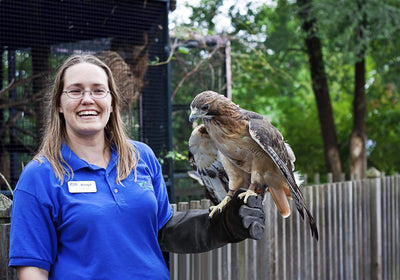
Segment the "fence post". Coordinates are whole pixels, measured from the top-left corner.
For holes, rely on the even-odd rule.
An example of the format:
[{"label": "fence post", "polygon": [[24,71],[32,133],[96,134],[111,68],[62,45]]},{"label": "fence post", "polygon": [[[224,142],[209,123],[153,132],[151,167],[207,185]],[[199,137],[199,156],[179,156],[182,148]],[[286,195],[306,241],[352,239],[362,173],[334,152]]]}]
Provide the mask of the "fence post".
[{"label": "fence post", "polygon": [[11,213],[11,209],[12,201],[4,195],[0,193],[0,280],[9,280],[16,279],[13,269],[8,268],[8,264],[9,258],[8,259],[9,241],[10,221]]},{"label": "fence post", "polygon": [[315,173],[314,176],[314,184],[320,184],[320,174],[319,173]]}]

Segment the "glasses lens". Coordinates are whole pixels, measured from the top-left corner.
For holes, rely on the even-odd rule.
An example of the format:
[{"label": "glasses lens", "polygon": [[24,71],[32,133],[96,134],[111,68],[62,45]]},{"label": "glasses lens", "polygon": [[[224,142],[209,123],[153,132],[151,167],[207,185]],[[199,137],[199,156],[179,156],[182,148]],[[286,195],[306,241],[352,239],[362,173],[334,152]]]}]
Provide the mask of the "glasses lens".
[{"label": "glasses lens", "polygon": [[100,99],[105,97],[108,93],[108,91],[104,89],[96,89],[92,91],[92,96],[95,98]]},{"label": "glasses lens", "polygon": [[68,89],[67,94],[70,98],[77,99],[82,97],[82,95],[81,90],[77,89],[71,89],[73,90],[69,90]]}]

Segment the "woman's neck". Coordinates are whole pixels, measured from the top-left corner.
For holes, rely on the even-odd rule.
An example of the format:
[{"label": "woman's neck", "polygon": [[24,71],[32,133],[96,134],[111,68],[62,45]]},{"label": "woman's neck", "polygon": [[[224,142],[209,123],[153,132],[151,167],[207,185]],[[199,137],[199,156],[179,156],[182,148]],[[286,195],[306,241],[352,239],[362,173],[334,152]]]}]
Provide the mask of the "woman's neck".
[{"label": "woman's neck", "polygon": [[76,139],[67,138],[67,143],[71,150],[81,159],[86,161],[91,164],[104,168],[106,168],[110,159],[111,155],[110,147],[107,144],[104,137],[100,137],[102,138],[92,139],[89,138],[85,139],[80,138]]}]

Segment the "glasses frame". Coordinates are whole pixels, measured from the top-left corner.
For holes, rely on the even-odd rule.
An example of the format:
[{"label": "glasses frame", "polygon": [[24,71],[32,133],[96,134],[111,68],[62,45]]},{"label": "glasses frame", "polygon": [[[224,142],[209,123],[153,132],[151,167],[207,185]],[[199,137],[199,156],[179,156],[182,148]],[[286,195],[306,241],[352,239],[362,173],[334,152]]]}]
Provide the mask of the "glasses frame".
[{"label": "glasses frame", "polygon": [[65,90],[61,92],[64,93],[70,98],[73,99],[79,99],[83,98],[85,92],[89,92],[90,96],[95,99],[103,99],[108,96],[107,95],[111,93],[111,91],[110,90],[106,90],[106,94],[102,97],[97,97],[93,94],[93,90],[83,90],[81,91],[81,95],[78,97],[72,96],[68,93],[73,90]]}]

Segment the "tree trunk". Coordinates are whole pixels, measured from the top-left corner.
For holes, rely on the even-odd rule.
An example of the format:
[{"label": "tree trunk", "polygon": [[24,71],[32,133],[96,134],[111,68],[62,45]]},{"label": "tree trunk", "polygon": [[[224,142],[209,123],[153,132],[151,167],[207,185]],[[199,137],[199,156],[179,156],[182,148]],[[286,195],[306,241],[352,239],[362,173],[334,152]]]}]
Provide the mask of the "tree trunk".
[{"label": "tree trunk", "polygon": [[[351,175],[355,175],[357,179],[361,179],[365,178],[367,165],[366,154],[366,142],[367,138],[365,130],[365,117],[366,113],[365,88],[366,76],[365,61],[365,46],[362,45],[359,52],[356,55],[358,60],[355,65],[355,84],[353,106],[353,130],[350,139],[350,159],[349,166]],[[366,27],[366,22],[365,13],[364,13],[361,21],[356,31],[357,44],[363,44],[363,39],[364,35],[363,31]],[[359,12],[363,6],[362,1],[357,1]]]},{"label": "tree trunk", "polygon": [[366,112],[365,91],[365,60],[356,63],[355,68],[355,90],[353,104],[353,130],[350,139],[350,161],[349,165],[350,169],[350,174],[355,175],[357,179],[361,179],[365,178],[366,172],[366,143],[367,137],[365,131],[365,116]]},{"label": "tree trunk", "polygon": [[306,35],[305,41],[308,53],[313,90],[316,98],[318,112],[324,147],[324,153],[328,171],[332,173],[334,181],[339,181],[342,171],[341,161],[338,146],[336,130],[330,98],[328,85],[324,67],[321,43],[319,38],[316,33],[316,19],[312,15],[311,4],[311,0],[299,0],[298,3],[300,10],[299,14],[302,21],[302,28]]}]

